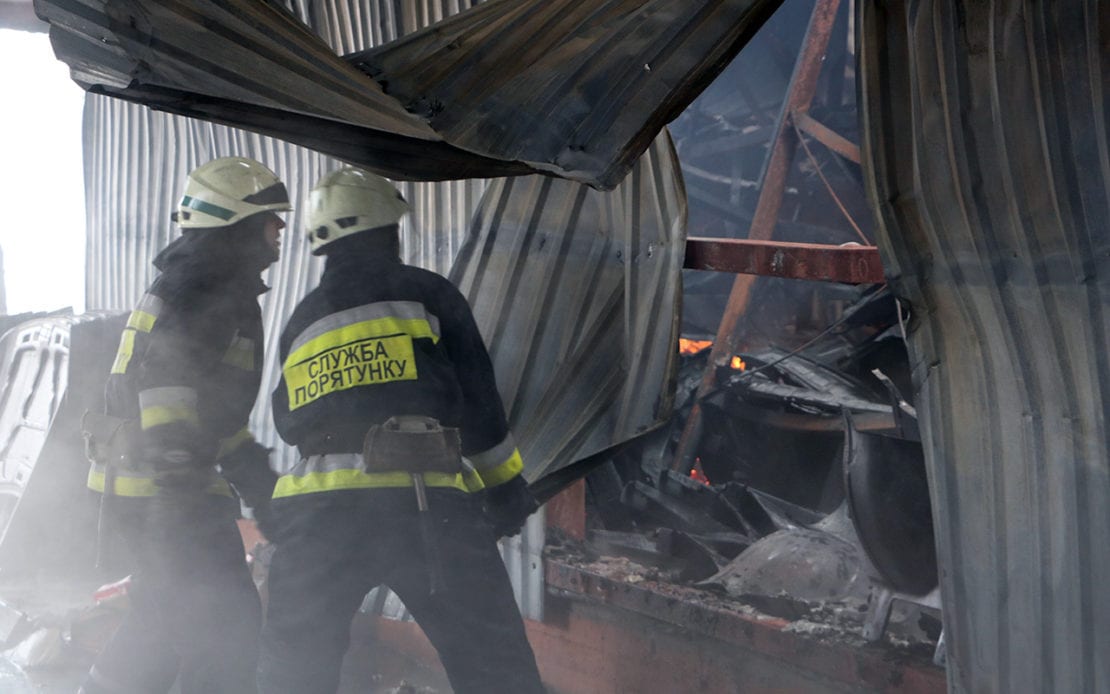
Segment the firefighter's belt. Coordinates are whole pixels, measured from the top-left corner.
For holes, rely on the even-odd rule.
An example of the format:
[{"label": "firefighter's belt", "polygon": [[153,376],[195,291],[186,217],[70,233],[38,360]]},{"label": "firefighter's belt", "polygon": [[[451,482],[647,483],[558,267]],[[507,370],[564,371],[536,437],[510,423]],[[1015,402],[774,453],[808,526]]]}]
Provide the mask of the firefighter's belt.
[{"label": "firefighter's belt", "polygon": [[415,416],[397,416],[389,419],[384,424],[371,427],[364,440],[363,457],[367,472],[399,471],[411,474],[436,473],[455,475],[463,472],[459,429],[443,427],[434,418]]},{"label": "firefighter's belt", "polygon": [[120,418],[87,410],[82,417],[81,427],[85,443],[85,453],[90,462],[104,466],[124,464],[130,459],[139,435],[139,424],[137,420]]}]

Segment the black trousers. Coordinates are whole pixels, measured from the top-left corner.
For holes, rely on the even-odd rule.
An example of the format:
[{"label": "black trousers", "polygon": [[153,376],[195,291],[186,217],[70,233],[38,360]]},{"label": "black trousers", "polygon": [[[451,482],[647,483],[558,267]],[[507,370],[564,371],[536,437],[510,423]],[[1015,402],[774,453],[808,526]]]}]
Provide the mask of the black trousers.
[{"label": "black trousers", "polygon": [[316,493],[277,501],[273,510],[284,529],[270,566],[268,607],[259,670],[259,691],[265,694],[332,694],[338,688],[342,658],[348,647],[351,621],[368,591],[383,583],[397,593],[437,650],[455,694],[538,694],[544,692],[507,573],[490,529],[471,495],[451,490],[429,490],[429,506],[435,520],[445,587],[430,595],[427,562],[420,532],[413,493],[409,488]]},{"label": "black trousers", "polygon": [[107,512],[122,544],[132,577],[130,610],[117,632],[98,657],[82,689],[90,694],[159,694],[168,691],[179,677],[181,694],[250,694],[255,692],[255,675],[261,619],[261,604],[247,566],[237,525],[238,504],[229,498],[197,493],[186,498],[168,501],[145,498],[110,498]]}]

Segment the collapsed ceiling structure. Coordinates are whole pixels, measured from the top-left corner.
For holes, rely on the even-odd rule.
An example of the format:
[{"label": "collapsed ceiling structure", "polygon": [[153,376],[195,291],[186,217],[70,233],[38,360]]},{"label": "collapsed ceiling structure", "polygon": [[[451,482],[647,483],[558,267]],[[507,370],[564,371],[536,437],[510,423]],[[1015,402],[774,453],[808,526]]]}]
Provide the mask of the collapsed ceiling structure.
[{"label": "collapsed ceiling structure", "polygon": [[245,128],[293,142],[400,180],[442,180],[549,172],[608,190],[622,180],[664,124],[673,119],[730,61],[782,0],[699,0],[695,2],[608,0],[604,2],[494,0],[384,46],[341,58],[291,13],[268,3],[88,2],[61,0],[36,4],[40,16],[52,24],[52,41],[60,58],[71,66],[75,80],[88,90],[142,103],[169,112]]},{"label": "collapsed ceiling structure", "polygon": [[[949,652],[949,681],[954,691],[1006,691],[1030,682],[1044,690],[1095,691],[1110,689],[1110,596],[1098,588],[1110,581],[1110,447],[1106,414],[1110,406],[1110,182],[1105,86],[1110,72],[1110,9],[1094,0],[1038,5],[865,0],[858,4],[864,169],[890,284],[911,308],[907,331],[934,509]],[[515,2],[494,0],[396,43],[341,59],[285,12],[257,3],[36,1],[40,15],[50,20],[56,49],[86,89],[285,138],[396,177],[433,180],[542,171],[607,189],[619,183],[664,124],[721,69],[777,2]],[[197,54],[220,59],[201,71],[190,66]]]}]

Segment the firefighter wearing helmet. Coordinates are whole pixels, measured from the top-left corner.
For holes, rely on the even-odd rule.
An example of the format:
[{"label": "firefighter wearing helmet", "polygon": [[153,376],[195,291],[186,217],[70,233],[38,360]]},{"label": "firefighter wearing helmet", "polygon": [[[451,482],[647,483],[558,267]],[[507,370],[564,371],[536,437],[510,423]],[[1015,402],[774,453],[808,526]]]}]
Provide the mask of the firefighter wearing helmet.
[{"label": "firefighter wearing helmet", "polygon": [[274,521],[281,530],[269,573],[269,601],[260,662],[259,691],[266,694],[336,691],[352,618],[369,589],[385,584],[399,595],[437,649],[455,693],[544,692],[496,540],[516,533],[537,505],[521,475],[522,460],[510,432],[488,354],[465,298],[447,279],[400,262],[398,223],[410,207],[386,179],[349,167],[326,175],[309,195],[307,233],[313,251],[327,258],[320,284],[296,308],[280,338],[281,380],[273,394],[274,420],[283,439],[299,449],[299,463],[277,481],[272,504]]},{"label": "firefighter wearing helmet", "polygon": [[[96,661],[81,690],[85,694],[128,692],[167,693],[178,680],[181,693],[253,691],[261,616],[259,599],[245,561],[236,522],[241,501],[252,507],[263,529],[276,476],[269,467],[269,450],[256,443],[246,425],[259,389],[263,355],[263,329],[258,297],[267,289],[259,277],[279,256],[280,212],[291,210],[286,188],[273,172],[251,158],[225,157],[208,162],[190,173],[173,218],[184,232],[152,261],[160,273],[129,315],[106,386],[105,412],[87,414],[83,425],[91,464],[87,486],[101,493],[100,562],[118,566],[111,554],[125,555],[132,576],[130,613]],[[106,552],[118,536],[120,552]]]}]

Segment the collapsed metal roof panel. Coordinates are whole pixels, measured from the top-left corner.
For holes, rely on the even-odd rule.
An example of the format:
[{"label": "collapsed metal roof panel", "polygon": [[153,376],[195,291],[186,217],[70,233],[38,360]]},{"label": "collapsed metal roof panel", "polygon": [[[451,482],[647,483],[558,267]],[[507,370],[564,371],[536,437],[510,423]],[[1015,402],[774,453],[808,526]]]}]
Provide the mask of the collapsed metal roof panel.
[{"label": "collapsed metal roof panel", "polygon": [[101,85],[110,90],[149,87],[194,91],[207,97],[333,119],[361,127],[387,131],[400,136],[429,140],[440,139],[423,121],[406,112],[396,100],[383,94],[380,87],[347,64],[316,34],[290,14],[261,2],[189,2],[130,0],[54,0],[36,3],[37,13],[51,24],[51,37],[59,58],[71,65],[73,78],[85,88]]},{"label": "collapsed metal roof panel", "polygon": [[[396,179],[442,180],[527,173],[531,170],[522,164],[492,160],[447,144],[423,121],[405,111],[397,100],[384,94],[376,83],[338,57],[333,49],[301,22],[279,8],[260,2],[157,2],[153,0],[37,0],[36,11],[51,24],[51,41],[58,58],[70,65],[73,78],[87,90],[150,106],[158,110],[250,130],[288,141],[352,163],[363,165]],[[360,15],[339,3],[329,6],[327,30],[339,35],[335,44],[346,49],[356,44],[351,19]],[[392,38],[400,28],[395,17],[364,33]]]},{"label": "collapsed metal roof panel", "polygon": [[526,161],[535,168],[609,188],[620,181],[664,124],[673,119],[716,76],[779,5],[777,0],[604,0],[586,3],[579,0],[492,0],[473,9],[384,46],[348,57],[448,140],[466,149],[500,158]]},{"label": "collapsed metal roof panel", "polygon": [[[564,0],[491,0],[389,46],[388,50],[364,52],[345,61],[293,16],[271,4],[236,0],[218,2],[134,0],[35,0],[36,11],[51,23],[51,36],[58,57],[70,65],[75,79],[87,89],[142,103],[161,110],[245,128],[296,143],[401,180],[438,180],[512,175],[541,170],[609,189],[618,183],[666,122],[675,116],[722,70],[782,0],[607,0],[598,4]],[[411,3],[402,3],[402,22],[438,13],[417,13]],[[355,68],[351,61],[377,76],[386,90]]]}]

